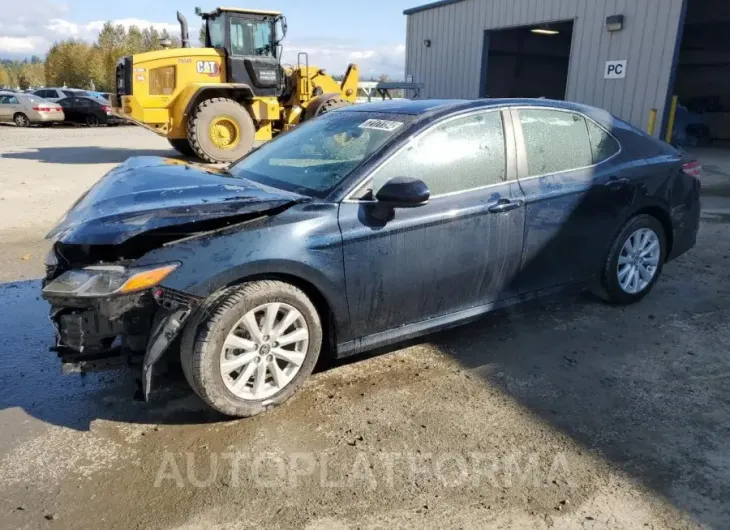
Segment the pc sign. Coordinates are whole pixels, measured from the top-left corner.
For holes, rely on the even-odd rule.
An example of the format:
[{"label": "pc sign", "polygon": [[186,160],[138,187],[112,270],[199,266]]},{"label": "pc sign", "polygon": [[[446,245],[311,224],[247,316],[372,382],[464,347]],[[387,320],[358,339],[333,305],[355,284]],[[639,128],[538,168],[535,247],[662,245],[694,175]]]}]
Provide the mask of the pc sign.
[{"label": "pc sign", "polygon": [[627,60],[616,60],[612,61],[607,61],[605,66],[604,77],[606,79],[621,79],[626,77]]}]

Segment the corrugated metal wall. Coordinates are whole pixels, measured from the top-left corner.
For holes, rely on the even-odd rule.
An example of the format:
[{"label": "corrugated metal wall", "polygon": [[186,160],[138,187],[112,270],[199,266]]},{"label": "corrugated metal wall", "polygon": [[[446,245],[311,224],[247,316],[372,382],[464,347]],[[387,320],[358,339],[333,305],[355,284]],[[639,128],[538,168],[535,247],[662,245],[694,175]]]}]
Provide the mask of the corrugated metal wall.
[{"label": "corrugated metal wall", "polygon": [[[682,9],[683,0],[463,0],[410,14],[407,18],[406,74],[412,75],[415,82],[425,82],[424,97],[467,98],[479,97],[484,30],[574,19],[574,25],[566,99],[601,107],[641,128],[646,129],[650,108],[658,108],[660,124],[663,115]],[[628,60],[626,78],[618,80],[604,80],[604,69],[606,60]],[[624,30],[610,34],[605,28],[606,17],[615,14],[625,14]],[[424,39],[431,39],[431,48],[424,45]]]}]

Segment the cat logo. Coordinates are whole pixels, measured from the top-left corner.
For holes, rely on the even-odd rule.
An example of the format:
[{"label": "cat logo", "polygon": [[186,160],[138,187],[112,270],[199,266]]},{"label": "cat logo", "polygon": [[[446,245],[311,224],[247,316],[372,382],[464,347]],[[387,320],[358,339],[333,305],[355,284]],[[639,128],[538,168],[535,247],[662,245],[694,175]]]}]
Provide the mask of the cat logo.
[{"label": "cat logo", "polygon": [[214,61],[198,61],[196,65],[196,69],[199,74],[206,74],[210,76],[215,76],[219,74],[220,68],[218,64]]}]

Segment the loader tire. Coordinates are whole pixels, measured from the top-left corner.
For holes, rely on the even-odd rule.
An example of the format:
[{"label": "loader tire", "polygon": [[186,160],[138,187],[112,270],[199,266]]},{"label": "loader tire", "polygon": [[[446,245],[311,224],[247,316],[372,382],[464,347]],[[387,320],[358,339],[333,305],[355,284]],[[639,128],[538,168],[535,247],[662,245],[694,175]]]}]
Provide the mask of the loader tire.
[{"label": "loader tire", "polygon": [[351,103],[343,99],[336,94],[325,94],[316,98],[308,105],[304,119],[308,120],[326,113],[332,110],[351,105]]},{"label": "loader tire", "polygon": [[183,138],[179,139],[167,139],[170,144],[176,151],[184,156],[191,157],[196,156],[195,152],[192,148],[187,138]]},{"label": "loader tire", "polygon": [[212,98],[203,101],[197,106],[189,118],[187,126],[187,135],[189,143],[195,154],[203,160],[213,163],[226,163],[236,161],[246,154],[253,148],[255,136],[255,128],[252,118],[244,107],[232,99],[224,98]]}]

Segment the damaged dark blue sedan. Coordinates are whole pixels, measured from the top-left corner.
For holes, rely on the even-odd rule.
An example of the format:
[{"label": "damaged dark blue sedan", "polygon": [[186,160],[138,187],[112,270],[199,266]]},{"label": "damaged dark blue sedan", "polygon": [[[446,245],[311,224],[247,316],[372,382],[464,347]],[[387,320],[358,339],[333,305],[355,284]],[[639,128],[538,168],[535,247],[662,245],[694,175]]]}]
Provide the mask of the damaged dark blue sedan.
[{"label": "damaged dark blue sedan", "polygon": [[167,158],[132,158],[109,173],[79,199],[49,236],[54,240],[43,289],[57,333],[56,349],[66,371],[89,371],[130,364],[140,368],[145,398],[149,395],[154,375],[178,358],[191,387],[211,407],[230,416],[251,416],[283,402],[308,378],[321,354],[343,357],[466,322],[490,311],[575,286],[592,289],[614,304],[630,304],[643,298],[657,282],[664,264],[694,246],[699,223],[699,163],[597,108],[543,100],[423,101],[360,105],[330,112],[268,143],[225,170],[205,169]]}]

